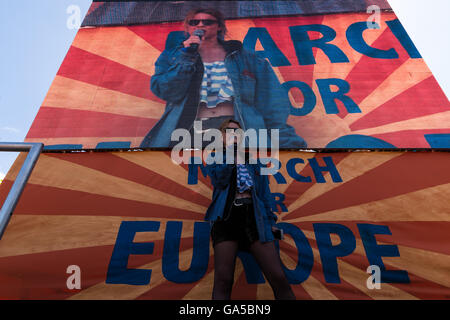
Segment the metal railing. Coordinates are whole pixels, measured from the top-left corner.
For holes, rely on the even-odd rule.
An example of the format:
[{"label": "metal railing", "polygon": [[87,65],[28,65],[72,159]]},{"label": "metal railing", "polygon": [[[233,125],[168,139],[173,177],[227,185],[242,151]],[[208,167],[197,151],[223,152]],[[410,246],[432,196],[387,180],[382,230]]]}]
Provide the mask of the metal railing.
[{"label": "metal railing", "polygon": [[0,151],[17,152],[28,152],[28,154],[2,206],[0,212],[0,239],[1,239],[19,199],[28,180],[37,161],[44,146],[42,143],[26,143],[4,142],[0,142]]}]

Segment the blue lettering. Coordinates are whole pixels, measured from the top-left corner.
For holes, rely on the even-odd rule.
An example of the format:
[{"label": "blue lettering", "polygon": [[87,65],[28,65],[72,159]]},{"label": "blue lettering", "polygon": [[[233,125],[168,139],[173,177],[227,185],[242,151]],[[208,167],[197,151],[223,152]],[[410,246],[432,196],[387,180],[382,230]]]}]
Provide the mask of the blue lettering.
[{"label": "blue lettering", "polygon": [[[184,272],[179,269],[180,242],[183,223],[179,221],[167,221],[162,261],[162,269],[164,277],[168,280],[177,283],[192,283],[201,279],[207,271],[210,253],[209,248],[209,222],[195,222],[194,227],[193,252],[190,268]],[[122,221],[108,268],[106,283],[111,284],[146,285],[150,283],[152,270],[136,269],[127,269],[129,255],[135,254],[142,255],[154,254],[154,243],[133,243],[136,232],[157,232],[160,227],[160,222],[154,221]],[[341,283],[337,261],[337,257],[344,257],[351,254],[356,246],[356,240],[351,230],[344,225],[329,223],[314,223],[313,227],[322,265],[324,276],[327,283]],[[397,245],[378,245],[375,234],[391,235],[389,228],[383,225],[357,224],[369,263],[380,267],[381,273],[381,281],[385,283],[410,283],[408,272],[404,270],[387,270],[381,257],[400,257]],[[276,225],[294,240],[297,251],[297,266],[291,270],[282,265],[290,284],[299,284],[306,280],[310,275],[314,262],[313,252],[310,243],[300,228],[288,223],[280,223]],[[265,283],[264,277],[258,264],[250,253],[239,251],[237,256],[242,262],[248,284],[254,284]],[[340,239],[340,243],[334,246],[331,240],[331,234],[335,234]],[[283,195],[279,194],[281,200]]]},{"label": "blue lettering", "polygon": [[[337,262],[337,257],[343,257],[352,253],[356,247],[356,240],[351,230],[343,225],[327,223],[314,223],[313,225],[316,239],[320,254],[324,276],[327,283],[340,283],[340,280]],[[333,247],[330,234],[332,233],[337,234],[340,238],[341,242],[337,245]]]},{"label": "blue lettering", "polygon": [[[281,171],[277,171],[273,176],[275,179],[278,185],[279,184],[287,184],[287,182],[283,175],[279,172]],[[280,169],[281,167],[281,162],[280,160]]]},{"label": "blue lettering", "polygon": [[304,97],[304,102],[303,107],[299,108],[295,108],[294,106],[290,105],[290,114],[297,116],[304,116],[308,114],[313,110],[316,105],[316,97],[313,91],[309,85],[303,82],[299,81],[288,81],[284,83],[282,85],[288,95],[291,88],[296,88],[300,89]]},{"label": "blue lettering", "polygon": [[[332,63],[336,63],[349,62],[349,60],[342,50],[336,46],[328,43],[336,38],[336,32],[329,26],[318,24],[311,25],[293,26],[289,27],[291,36],[299,63],[301,65],[309,65],[316,64],[313,48],[319,48],[326,54]],[[320,32],[323,36],[319,39],[311,40],[308,33],[311,31]]]},{"label": "blue lettering", "polygon": [[277,212],[278,212],[278,206],[279,206],[282,212],[288,212],[288,210],[285,204],[284,205],[285,195],[281,193],[271,193],[272,197],[272,211]]},{"label": "blue lettering", "polygon": [[297,250],[297,266],[292,270],[286,268],[283,263],[282,266],[288,280],[291,284],[297,284],[301,283],[306,280],[309,276],[311,272],[314,262],[314,258],[312,249],[306,237],[302,231],[297,227],[291,224],[287,223],[280,223],[276,225],[276,226],[283,230],[285,233],[290,235],[293,239],[295,243]]},{"label": "blue lettering", "polygon": [[[350,91],[350,84],[346,81],[341,79],[333,78],[328,79],[320,79],[316,80],[317,85],[319,89],[323,102],[325,109],[327,114],[338,114],[339,112],[336,102],[337,99],[342,102],[349,113],[361,113],[361,111],[357,104],[348,96],[344,95]],[[338,91],[331,91],[331,86],[333,85],[338,87]]]},{"label": "blue lettering", "polygon": [[137,232],[157,232],[160,226],[160,222],[152,221],[123,221],[121,224],[113,251],[108,268],[107,274],[106,283],[113,284],[145,285],[150,282],[152,270],[136,269],[128,269],[127,267],[129,254],[133,254],[144,255],[153,253],[154,243],[133,243],[133,240]]},{"label": "blue lettering", "polygon": [[387,270],[382,260],[382,257],[398,257],[400,256],[398,248],[396,245],[378,245],[375,236],[377,234],[383,234],[392,235],[388,227],[389,226],[365,224],[357,224],[366,253],[370,265],[378,265],[381,271],[381,282],[386,283],[410,283],[410,280],[407,271],[403,270]]},{"label": "blue lettering", "polygon": [[300,158],[293,158],[288,161],[286,166],[288,174],[294,179],[297,181],[302,182],[312,182],[312,181],[311,177],[305,177],[296,172],[295,166],[299,163],[304,163],[304,160]]},{"label": "blue lettering", "polygon": [[[243,41],[243,46],[248,50],[256,53],[260,57],[264,59],[266,58],[270,61],[271,65],[275,67],[284,66],[290,66],[291,64],[282,52],[277,46],[271,37],[266,28],[260,27],[259,28],[251,27],[245,37]],[[262,51],[255,51],[256,43],[258,38],[264,50]]]},{"label": "blue lettering", "polygon": [[313,170],[316,180],[319,183],[324,183],[326,182],[324,177],[322,173],[325,172],[329,172],[332,179],[335,183],[341,182],[343,181],[334,163],[333,162],[332,157],[324,157],[322,158],[326,165],[321,167],[318,163],[317,159],[315,158],[308,159],[308,161],[310,165]]},{"label": "blue lettering", "polygon": [[201,159],[197,157],[192,157],[190,162],[188,166],[188,184],[190,185],[194,185],[198,183],[198,168],[200,168],[202,173],[205,178],[207,177],[208,171],[201,161],[196,160],[196,158]]},{"label": "blue lettering", "polygon": [[261,284],[265,283],[265,280],[261,270],[258,264],[254,258],[250,253],[242,251],[238,251],[237,256],[240,260],[241,260],[246,277],[247,283],[252,284]]},{"label": "blue lettering", "polygon": [[393,33],[394,35],[405,49],[411,58],[415,59],[420,58],[422,58],[418,50],[411,39],[402,25],[398,19],[397,19],[390,21],[386,21],[387,24]]},{"label": "blue lettering", "polygon": [[369,29],[367,22],[358,22],[353,24],[348,28],[346,33],[347,39],[350,45],[356,51],[369,57],[383,59],[396,59],[400,57],[394,48],[387,50],[383,50],[372,47],[368,45],[365,41],[363,37],[363,32],[367,29]]},{"label": "blue lettering", "polygon": [[197,281],[203,277],[207,270],[209,258],[209,237],[210,227],[208,222],[195,222],[194,227],[193,256],[189,270],[183,271],[179,270],[179,254],[182,225],[182,221],[168,221],[166,227],[162,264],[162,270],[164,275],[167,280],[177,283],[189,283]]}]

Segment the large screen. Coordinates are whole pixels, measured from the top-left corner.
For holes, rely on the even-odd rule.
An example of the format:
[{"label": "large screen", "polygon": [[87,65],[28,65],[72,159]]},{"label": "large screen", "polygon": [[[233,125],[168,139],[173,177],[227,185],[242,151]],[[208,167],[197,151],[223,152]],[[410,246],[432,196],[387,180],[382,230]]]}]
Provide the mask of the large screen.
[{"label": "large screen", "polygon": [[47,149],[140,148],[171,148],[174,144],[171,134],[177,129],[191,130],[196,119],[217,127],[222,119],[211,114],[225,108],[206,108],[201,105],[201,83],[206,77],[205,55],[192,51],[187,59],[183,54],[184,42],[192,33],[187,33],[184,21],[191,8],[209,4],[222,11],[227,31],[220,43],[226,52],[224,73],[230,81],[232,92],[225,114],[238,120],[245,130],[279,130],[279,148],[284,149],[323,148],[446,148],[450,146],[449,101],[397,17],[385,1],[276,1],[220,1],[216,3],[190,1],[182,2],[94,2],[67,54],[27,135],[26,142],[44,142]]}]

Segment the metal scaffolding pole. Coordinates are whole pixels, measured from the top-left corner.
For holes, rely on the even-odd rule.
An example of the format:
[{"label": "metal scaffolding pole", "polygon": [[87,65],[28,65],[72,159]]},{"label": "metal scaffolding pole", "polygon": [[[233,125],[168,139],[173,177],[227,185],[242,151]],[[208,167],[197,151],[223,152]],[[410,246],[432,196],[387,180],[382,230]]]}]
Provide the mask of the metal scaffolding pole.
[{"label": "metal scaffolding pole", "polygon": [[0,142],[0,151],[19,152],[29,152],[16,178],[0,211],[0,239],[1,239],[19,199],[28,180],[37,161],[44,146],[42,143],[27,143],[5,142]]}]

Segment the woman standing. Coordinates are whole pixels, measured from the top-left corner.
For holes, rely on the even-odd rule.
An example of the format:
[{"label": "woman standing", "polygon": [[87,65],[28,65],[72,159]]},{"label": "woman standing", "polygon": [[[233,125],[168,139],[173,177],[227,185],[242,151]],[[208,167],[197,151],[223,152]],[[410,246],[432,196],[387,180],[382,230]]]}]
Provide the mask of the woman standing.
[{"label": "woman standing", "polygon": [[[205,220],[212,222],[211,235],[213,242],[215,265],[214,284],[212,299],[230,299],[234,277],[234,273],[237,251],[241,250],[250,252],[256,260],[272,288],[276,299],[296,299],[294,295],[282,268],[280,257],[274,243],[275,237],[281,238],[281,231],[274,226],[277,219],[271,208],[271,195],[267,176],[261,174],[261,164],[222,164],[214,163],[206,166],[214,188],[213,195],[213,200],[206,213]],[[236,141],[234,131],[240,128],[239,122],[228,118],[220,127],[226,148],[234,148],[241,141]]]},{"label": "woman standing", "polygon": [[243,49],[242,43],[234,40],[224,41],[226,30],[224,16],[216,9],[197,9],[188,13],[184,22],[186,38],[175,47],[164,50],[155,64],[155,73],[151,79],[151,89],[154,94],[167,102],[164,114],[143,140],[140,147],[171,147],[178,142],[170,141],[173,130],[182,128],[193,132],[194,121],[201,121],[202,129],[217,128],[228,117],[232,117],[240,122],[244,130],[251,129],[279,129],[279,146],[286,148],[301,148],[306,147],[305,141],[295,133],[294,129],[285,123],[289,115],[290,102],[268,62],[255,54]]}]

